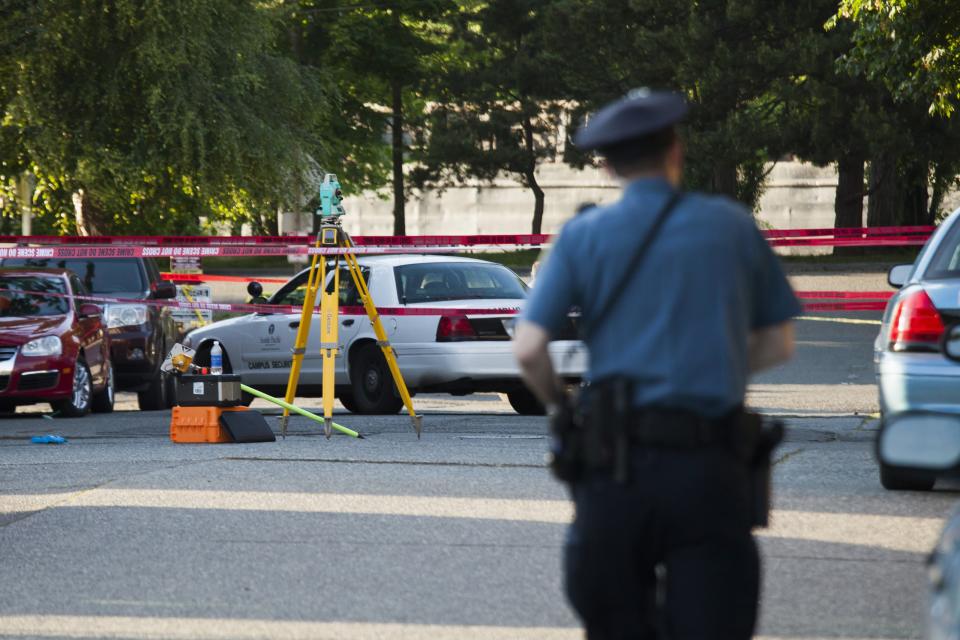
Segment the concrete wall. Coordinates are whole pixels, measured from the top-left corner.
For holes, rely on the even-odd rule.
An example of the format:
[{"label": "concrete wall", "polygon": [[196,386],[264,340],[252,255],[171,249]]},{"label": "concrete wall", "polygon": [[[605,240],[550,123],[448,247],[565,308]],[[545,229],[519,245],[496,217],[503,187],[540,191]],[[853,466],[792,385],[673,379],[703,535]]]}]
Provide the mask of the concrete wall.
[{"label": "concrete wall", "polygon": [[[421,193],[414,193],[407,203],[407,234],[530,233],[534,202],[533,193],[512,179],[501,178],[492,184],[480,183]],[[837,179],[833,167],[820,168],[800,162],[780,162],[773,166],[757,212],[758,223],[767,228],[807,228],[832,227],[834,223],[833,202]],[[619,197],[620,186],[603,171],[595,169],[576,171],[562,164],[546,164],[539,170],[539,178],[546,194],[543,232],[552,234],[585,202],[608,203]],[[344,226],[350,233],[388,235],[392,233],[392,200],[370,193],[346,198]],[[309,229],[309,215],[296,216],[285,213],[281,231],[287,233],[302,232]],[[349,194],[350,185],[343,185]]]}]

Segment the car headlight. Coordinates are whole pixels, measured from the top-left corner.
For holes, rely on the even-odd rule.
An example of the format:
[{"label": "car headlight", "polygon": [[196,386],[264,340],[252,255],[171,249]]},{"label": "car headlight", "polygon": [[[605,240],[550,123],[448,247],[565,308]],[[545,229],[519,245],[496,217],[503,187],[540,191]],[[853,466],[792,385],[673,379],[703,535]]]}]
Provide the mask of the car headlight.
[{"label": "car headlight", "polygon": [[59,337],[53,336],[48,336],[29,341],[21,346],[21,354],[25,356],[56,356],[62,354],[62,343]]},{"label": "car headlight", "polygon": [[148,310],[146,305],[128,304],[111,304],[107,306],[106,313],[107,324],[108,328],[113,328],[127,326],[137,326],[147,323]]}]

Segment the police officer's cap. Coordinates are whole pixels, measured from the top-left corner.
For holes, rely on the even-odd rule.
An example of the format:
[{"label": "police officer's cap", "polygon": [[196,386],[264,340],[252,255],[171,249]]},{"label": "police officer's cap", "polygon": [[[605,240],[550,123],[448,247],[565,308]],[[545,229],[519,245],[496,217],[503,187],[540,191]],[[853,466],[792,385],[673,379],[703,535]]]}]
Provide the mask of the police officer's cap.
[{"label": "police officer's cap", "polygon": [[587,124],[576,133],[573,140],[579,148],[586,151],[607,148],[628,141],[638,139],[666,128],[682,120],[688,110],[688,105],[684,98],[677,93],[636,88],[623,98],[606,106],[591,116]]}]

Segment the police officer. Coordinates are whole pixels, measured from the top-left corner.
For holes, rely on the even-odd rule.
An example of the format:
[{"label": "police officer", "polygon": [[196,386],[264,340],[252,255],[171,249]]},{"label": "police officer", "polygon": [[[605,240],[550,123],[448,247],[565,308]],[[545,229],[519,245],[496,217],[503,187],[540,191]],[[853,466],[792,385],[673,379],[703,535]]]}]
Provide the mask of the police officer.
[{"label": "police officer", "polygon": [[678,94],[639,90],[595,113],[573,139],[582,150],[597,150],[624,187],[620,201],[573,218],[565,225],[539,275],[516,333],[514,349],[528,385],[554,415],[565,405],[564,390],[548,355],[548,342],[568,321],[570,307],[579,306],[590,358],[584,425],[587,454],[583,470],[570,484],[576,512],[565,547],[566,595],[585,625],[589,640],[657,638],[735,640],[753,635],[759,587],[759,557],[752,534],[751,470],[739,450],[740,419],[748,375],[789,359],[793,348],[792,318],[801,310],[776,258],[745,207],[727,198],[679,191],[684,155],[675,127],[689,108]]}]

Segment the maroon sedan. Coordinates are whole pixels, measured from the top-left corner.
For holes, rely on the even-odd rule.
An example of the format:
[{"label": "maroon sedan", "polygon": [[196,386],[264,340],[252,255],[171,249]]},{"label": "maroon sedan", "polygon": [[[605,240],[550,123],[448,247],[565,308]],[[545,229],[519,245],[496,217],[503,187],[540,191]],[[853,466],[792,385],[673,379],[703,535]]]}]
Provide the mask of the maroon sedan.
[{"label": "maroon sedan", "polygon": [[74,296],[88,295],[78,277],[69,271],[40,269],[0,269],[0,412],[13,413],[17,405],[47,402],[63,416],[82,416],[90,411],[111,412],[114,404],[114,383],[108,336],[101,318],[102,309],[97,305],[76,300]]}]

